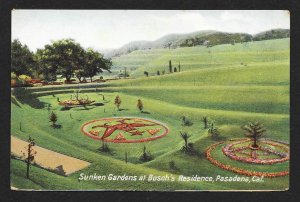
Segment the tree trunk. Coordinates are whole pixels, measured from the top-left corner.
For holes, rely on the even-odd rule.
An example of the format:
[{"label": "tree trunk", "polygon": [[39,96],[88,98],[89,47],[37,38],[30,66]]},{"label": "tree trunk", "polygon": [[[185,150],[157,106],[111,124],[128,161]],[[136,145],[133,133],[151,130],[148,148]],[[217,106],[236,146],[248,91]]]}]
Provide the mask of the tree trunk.
[{"label": "tree trunk", "polygon": [[28,149],[27,164],[27,169],[26,176],[29,180],[29,175],[30,161],[30,157],[31,145],[29,142]]},{"label": "tree trunk", "polygon": [[94,77],[90,77],[90,81],[92,84],[92,78]]},{"label": "tree trunk", "polygon": [[71,75],[66,75],[65,77],[67,82],[69,83],[71,79]]},{"label": "tree trunk", "polygon": [[256,148],[258,147],[257,142],[257,135],[255,133],[253,137],[254,141],[253,147]]}]

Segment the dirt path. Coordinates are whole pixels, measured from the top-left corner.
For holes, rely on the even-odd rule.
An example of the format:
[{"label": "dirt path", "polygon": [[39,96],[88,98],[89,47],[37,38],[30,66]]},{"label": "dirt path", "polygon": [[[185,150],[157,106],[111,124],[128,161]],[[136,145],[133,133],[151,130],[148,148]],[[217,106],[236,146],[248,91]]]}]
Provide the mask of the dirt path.
[{"label": "dirt path", "polygon": [[[34,148],[37,152],[37,153],[35,157],[35,162],[39,165],[45,168],[55,169],[57,167],[62,165],[66,175],[68,175],[72,173],[82,169],[90,165],[90,163],[85,161],[81,160],[65,155],[37,146],[34,146]],[[26,145],[27,147],[28,143],[13,136],[11,136],[11,153],[12,153],[17,156],[21,157],[22,155],[22,149],[24,152]]]}]

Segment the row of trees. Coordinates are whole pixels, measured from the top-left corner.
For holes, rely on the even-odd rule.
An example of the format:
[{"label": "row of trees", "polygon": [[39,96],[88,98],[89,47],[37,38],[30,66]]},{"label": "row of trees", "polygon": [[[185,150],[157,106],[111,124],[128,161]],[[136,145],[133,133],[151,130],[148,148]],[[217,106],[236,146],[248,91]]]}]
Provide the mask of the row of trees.
[{"label": "row of trees", "polygon": [[[117,95],[115,98],[114,103],[116,106],[119,112],[120,111],[121,111],[120,107],[122,102],[120,96]],[[137,108],[141,111],[139,112],[143,112],[144,106],[140,98],[139,100],[138,98],[137,103]]]},{"label": "row of trees", "polygon": [[[178,67],[174,67],[172,66],[172,62],[173,61],[169,60],[169,73],[174,73],[172,72],[176,73],[174,72],[180,72],[181,70],[181,66],[179,61]],[[165,70],[162,70],[161,73],[158,69],[156,75],[158,75],[158,76],[162,74],[163,75],[165,74]],[[147,78],[149,76],[149,72],[145,71],[144,70],[144,74]]]},{"label": "row of trees", "polygon": [[83,78],[88,77],[92,80],[93,77],[104,70],[110,71],[112,63],[110,59],[104,58],[102,54],[90,48],[85,49],[78,43],[71,39],[65,39],[54,41],[50,44],[45,45],[43,49],[38,49],[35,53],[30,51],[27,46],[22,44],[19,40],[15,39],[12,43],[12,64],[11,69],[17,76],[25,74],[35,78],[38,78],[41,74],[45,80],[50,81],[56,80],[56,75],[60,74],[65,77],[67,82],[70,82],[72,76],[76,76],[81,83]]}]

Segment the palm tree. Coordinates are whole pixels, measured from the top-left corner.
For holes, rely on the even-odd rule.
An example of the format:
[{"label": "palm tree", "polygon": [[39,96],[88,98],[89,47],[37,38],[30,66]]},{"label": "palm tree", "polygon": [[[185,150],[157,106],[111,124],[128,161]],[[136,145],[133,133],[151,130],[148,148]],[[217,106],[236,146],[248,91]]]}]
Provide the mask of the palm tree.
[{"label": "palm tree", "polygon": [[180,134],[185,143],[184,150],[187,151],[188,149],[188,139],[192,136],[190,135],[186,132],[180,132]]},{"label": "palm tree", "polygon": [[265,134],[266,130],[262,124],[258,122],[253,122],[255,123],[250,122],[249,124],[242,127],[242,129],[246,131],[245,136],[250,137],[253,139],[253,143],[252,147],[255,148],[259,147],[258,146],[257,143],[259,138]]}]

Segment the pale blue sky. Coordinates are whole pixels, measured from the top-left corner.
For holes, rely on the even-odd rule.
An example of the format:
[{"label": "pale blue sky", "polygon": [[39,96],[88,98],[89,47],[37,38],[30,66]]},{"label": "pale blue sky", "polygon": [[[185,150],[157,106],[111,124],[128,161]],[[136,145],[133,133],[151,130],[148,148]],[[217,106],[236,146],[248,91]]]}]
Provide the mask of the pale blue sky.
[{"label": "pale blue sky", "polygon": [[290,28],[290,17],[288,11],[209,11],[188,11],[174,10],[172,11],[156,10],[62,10],[12,10],[12,39],[18,38],[23,43],[27,44],[30,49],[34,51],[38,48],[40,48],[54,40],[65,38],[73,38],[85,47],[91,47],[97,49],[118,48],[129,42],[137,40],[154,40],[170,33],[187,33],[202,30],[215,30],[227,32],[244,32],[253,34],[270,29],[277,28]]}]

